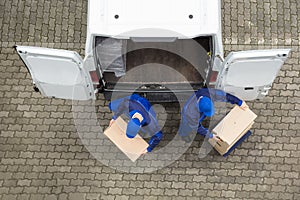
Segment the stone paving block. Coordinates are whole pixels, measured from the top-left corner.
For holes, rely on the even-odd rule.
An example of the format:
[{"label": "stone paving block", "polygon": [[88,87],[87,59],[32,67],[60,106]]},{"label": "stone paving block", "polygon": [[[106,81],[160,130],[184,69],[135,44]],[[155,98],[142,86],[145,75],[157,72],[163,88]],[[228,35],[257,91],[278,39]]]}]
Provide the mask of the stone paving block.
[{"label": "stone paving block", "polygon": [[[300,4],[295,0],[275,1],[277,0],[261,1],[243,0],[235,1],[223,0],[222,5],[223,38],[226,55],[231,51],[274,48],[292,48],[293,52],[280,72],[267,98],[248,104],[260,116],[253,128],[254,134],[226,159],[222,160],[215,154],[204,159],[198,159],[198,146],[193,147],[173,165],[154,173],[146,174],[128,174],[107,168],[90,156],[79,140],[73,120],[70,101],[44,98],[39,94],[33,92],[31,77],[16,54],[11,47],[16,44],[61,48],[78,51],[83,56],[86,35],[87,1],[53,1],[41,0],[39,1],[0,1],[0,22],[2,26],[0,32],[0,133],[0,199],[115,199],[222,199],[226,198],[239,199],[300,199],[299,183],[300,137],[298,137],[300,109],[299,105],[299,43],[299,14]],[[107,107],[108,102],[103,100],[103,96],[99,94],[96,103],[100,110],[101,123],[106,125],[112,116]],[[178,110],[171,104],[169,108],[174,121],[179,120]],[[176,132],[175,128],[165,128],[170,132]],[[174,122],[174,126],[179,124]]]}]

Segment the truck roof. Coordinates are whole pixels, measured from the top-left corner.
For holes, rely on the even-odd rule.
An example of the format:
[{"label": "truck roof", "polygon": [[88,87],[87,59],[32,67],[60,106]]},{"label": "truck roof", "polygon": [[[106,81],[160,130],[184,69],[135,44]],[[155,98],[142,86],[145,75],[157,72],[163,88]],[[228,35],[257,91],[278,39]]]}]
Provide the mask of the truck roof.
[{"label": "truck roof", "polygon": [[182,0],[113,0],[89,0],[88,19],[87,35],[101,35],[119,38],[140,37],[168,37],[191,38],[203,35],[207,35],[218,34],[221,30],[221,4],[220,0],[190,0],[186,1]]}]

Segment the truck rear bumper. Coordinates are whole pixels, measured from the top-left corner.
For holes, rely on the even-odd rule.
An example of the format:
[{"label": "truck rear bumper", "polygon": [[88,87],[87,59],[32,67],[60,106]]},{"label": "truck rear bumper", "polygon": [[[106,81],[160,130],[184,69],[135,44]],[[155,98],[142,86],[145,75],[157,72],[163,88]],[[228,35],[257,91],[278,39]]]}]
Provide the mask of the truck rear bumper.
[{"label": "truck rear bumper", "polygon": [[109,88],[105,88],[103,91],[105,99],[108,100],[115,99],[130,95],[134,93],[136,93],[146,98],[151,102],[182,102],[187,100],[193,93],[199,89],[204,87],[204,84],[200,83],[198,84],[182,84],[158,85],[145,85],[138,87],[134,87],[134,85],[129,85],[132,87],[128,87],[128,85],[119,85],[115,87],[110,86]]}]

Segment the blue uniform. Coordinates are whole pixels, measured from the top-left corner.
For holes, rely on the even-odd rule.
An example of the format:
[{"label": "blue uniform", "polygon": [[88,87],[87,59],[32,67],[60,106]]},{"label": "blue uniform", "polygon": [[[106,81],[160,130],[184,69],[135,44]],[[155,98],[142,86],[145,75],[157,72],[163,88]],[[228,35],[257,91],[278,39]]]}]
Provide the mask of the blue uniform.
[{"label": "blue uniform", "polygon": [[[207,117],[203,112],[199,111],[198,107],[199,99],[202,97],[206,97],[210,98],[212,102],[228,102],[232,104],[236,104],[240,106],[242,105],[243,101],[236,97],[230,94],[228,94],[221,90],[204,88],[199,90],[189,98],[184,107],[181,114],[182,116],[181,123],[179,129],[179,134],[184,137],[189,135],[190,132],[193,131],[197,130],[197,133],[203,136],[205,136],[209,133],[208,129],[204,128],[202,125],[202,121]],[[210,138],[214,135],[210,134],[209,136]]]},{"label": "blue uniform", "polygon": [[133,94],[133,95],[118,99],[112,101],[109,105],[110,110],[115,113],[114,114],[113,119],[117,119],[120,115],[124,114],[130,118],[137,112],[142,115],[143,119],[141,123],[141,130],[145,133],[149,134],[149,136],[151,136],[149,143],[149,147],[147,148],[148,152],[151,152],[158,144],[162,138],[163,135],[159,126],[156,118],[156,114],[147,99],[144,98],[136,94]]}]

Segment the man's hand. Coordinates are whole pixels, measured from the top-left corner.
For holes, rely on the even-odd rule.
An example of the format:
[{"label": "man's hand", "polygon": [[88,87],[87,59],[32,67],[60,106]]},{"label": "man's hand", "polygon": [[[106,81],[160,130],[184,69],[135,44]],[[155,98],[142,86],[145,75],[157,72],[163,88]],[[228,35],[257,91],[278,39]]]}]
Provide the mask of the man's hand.
[{"label": "man's hand", "polygon": [[109,127],[116,121],[113,119],[112,118],[109,124]]},{"label": "man's hand", "polygon": [[145,151],[140,155],[142,156],[146,154],[147,152],[148,154],[148,150],[146,148]]},{"label": "man's hand", "polygon": [[213,138],[216,142],[221,141],[220,137],[214,134],[213,133]]},{"label": "man's hand", "polygon": [[246,110],[250,107],[245,103],[247,102],[243,101],[242,105],[240,107],[241,109]]}]

